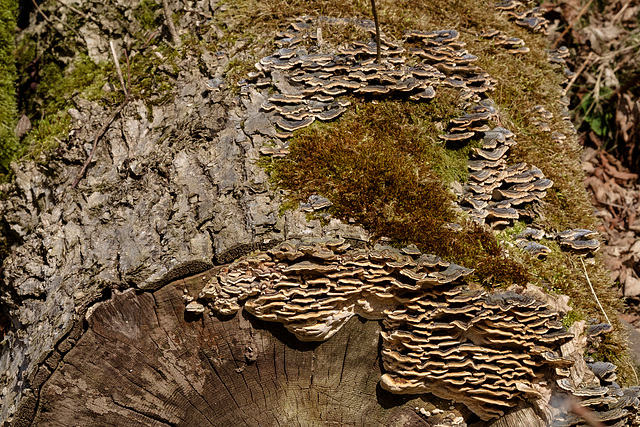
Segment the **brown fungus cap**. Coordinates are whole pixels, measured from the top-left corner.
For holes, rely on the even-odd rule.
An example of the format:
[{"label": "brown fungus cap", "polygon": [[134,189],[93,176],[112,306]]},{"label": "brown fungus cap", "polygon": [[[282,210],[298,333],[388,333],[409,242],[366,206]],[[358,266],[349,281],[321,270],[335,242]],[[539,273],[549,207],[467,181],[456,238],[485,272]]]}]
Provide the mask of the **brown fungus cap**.
[{"label": "brown fungus cap", "polygon": [[503,157],[508,151],[509,147],[505,146],[501,146],[493,150],[487,150],[475,148],[473,150],[474,154],[479,157],[487,160],[494,161],[499,159]]},{"label": "brown fungus cap", "polygon": [[310,125],[314,122],[315,118],[314,116],[308,116],[301,120],[288,120],[282,117],[276,117],[275,124],[284,130],[292,132],[303,128]]},{"label": "brown fungus cap", "polygon": [[438,137],[446,141],[462,141],[467,140],[471,138],[475,135],[475,132],[471,131],[467,132],[455,133],[444,134],[446,135],[441,135]]},{"label": "brown fungus cap", "polygon": [[518,246],[535,257],[544,257],[550,253],[551,253],[551,249],[544,245],[540,244],[536,242],[526,241],[518,241]]}]

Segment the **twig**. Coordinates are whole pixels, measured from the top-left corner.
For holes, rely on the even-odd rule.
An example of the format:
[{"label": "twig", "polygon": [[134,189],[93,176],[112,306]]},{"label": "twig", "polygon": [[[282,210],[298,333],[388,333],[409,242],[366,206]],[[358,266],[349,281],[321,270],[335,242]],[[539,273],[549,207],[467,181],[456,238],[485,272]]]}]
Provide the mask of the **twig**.
[{"label": "twig", "polygon": [[594,0],[589,0],[588,2],[574,19],[567,27],[563,32],[556,40],[553,44],[552,47],[555,49],[559,43],[570,30],[574,25],[574,24],[578,22],[581,17],[586,11],[593,1]]},{"label": "twig", "polygon": [[144,44],[141,49],[143,49],[147,47],[153,38],[155,38],[158,34],[158,30],[156,30],[152,32],[151,33]]},{"label": "twig", "polygon": [[[56,28],[53,22],[40,8],[36,1],[37,0],[32,0],[33,5],[34,5],[41,16],[55,29],[59,32],[60,32],[60,30]],[[75,29],[74,29],[69,25],[61,19],[58,17],[56,17],[57,21],[59,21],[59,22],[70,30],[77,36],[78,34]]]},{"label": "twig", "polygon": [[590,280],[583,260],[581,256],[580,258],[584,273],[592,293],[598,305],[602,311],[606,320],[607,320],[607,323],[611,324],[611,322],[608,317],[597,296]]},{"label": "twig", "polygon": [[92,19],[93,21],[93,18],[76,8],[72,5],[65,4],[62,0],[57,0],[61,5],[84,17],[86,19]]},{"label": "twig", "polygon": [[123,92],[126,96],[127,95],[127,91],[120,66],[115,49],[114,45],[113,40],[109,40],[111,41],[109,42],[117,73],[119,79],[122,87]]},{"label": "twig", "polygon": [[628,360],[627,359],[627,363],[631,368],[631,369],[634,374],[636,381],[636,385],[640,385],[640,380],[638,376],[635,368],[632,363]]},{"label": "twig", "polygon": [[181,40],[179,35],[176,29],[173,21],[172,12],[167,1],[168,0],[162,0],[163,10],[169,31],[171,36],[176,48],[181,46]]},{"label": "twig", "polygon": [[84,175],[88,167],[92,160],[99,140],[104,134],[120,112],[124,109],[129,100],[130,94],[130,68],[129,59],[126,50],[124,51],[127,64],[127,85],[125,90],[124,81],[122,76],[118,58],[113,48],[113,44],[111,42],[112,52],[117,71],[125,92],[125,99],[111,115],[106,123],[102,127],[96,135],[94,139],[92,149],[82,168],[70,188],[75,188]]},{"label": "twig", "polygon": [[569,398],[569,411],[578,416],[582,418],[582,419],[588,426],[593,427],[605,427],[597,418],[592,410],[580,404],[575,397],[571,396]]},{"label": "twig", "polygon": [[380,32],[378,16],[375,4],[375,0],[371,0],[372,11],[374,18],[375,27],[376,33],[377,58],[377,63],[381,65],[381,45]]},{"label": "twig", "polygon": [[594,100],[595,104],[600,102],[600,94],[602,75],[604,71],[604,66],[601,64],[599,68],[598,76],[597,76],[595,85],[591,92],[593,93]]},{"label": "twig", "polygon": [[615,25],[620,18],[631,2],[631,0],[628,0],[625,4],[620,10],[614,17],[611,22],[612,25]]},{"label": "twig", "polygon": [[569,82],[562,95],[566,95],[579,76],[583,71],[590,61],[593,54],[593,52],[589,52],[589,54],[578,70]]},{"label": "twig", "polygon": [[34,5],[41,16],[50,24],[55,27],[53,23],[49,17],[42,11],[36,1],[37,0],[32,0],[33,5]]}]

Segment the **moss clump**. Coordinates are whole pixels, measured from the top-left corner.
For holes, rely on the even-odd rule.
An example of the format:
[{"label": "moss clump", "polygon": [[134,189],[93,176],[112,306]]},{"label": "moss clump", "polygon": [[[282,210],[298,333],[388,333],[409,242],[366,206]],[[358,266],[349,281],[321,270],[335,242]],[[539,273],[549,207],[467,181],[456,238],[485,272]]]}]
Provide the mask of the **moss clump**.
[{"label": "moss clump", "polygon": [[144,31],[152,31],[162,26],[162,21],[163,17],[162,12],[162,6],[158,3],[152,0],[142,0],[135,10],[134,15]]},{"label": "moss clump", "polygon": [[14,131],[17,121],[16,92],[15,88],[16,76],[16,59],[14,55],[16,22],[17,18],[17,2],[10,0],[0,0],[0,174],[6,173],[9,169],[9,164],[14,158],[18,150],[18,140]]},{"label": "moss clump", "polygon": [[580,311],[576,310],[571,310],[563,317],[562,322],[563,326],[568,329],[576,322],[582,320],[584,320],[584,316]]},{"label": "moss clump", "polygon": [[65,112],[60,112],[55,114],[49,115],[38,121],[31,131],[29,132],[24,141],[26,151],[22,154],[23,158],[31,160],[40,161],[47,158],[48,154],[53,150],[58,147],[59,139],[69,132],[71,125],[71,117]]},{"label": "moss clump", "polygon": [[526,283],[528,276],[522,266],[504,257],[501,248],[492,233],[473,225],[462,231],[452,231],[446,225],[459,219],[453,208],[453,195],[446,187],[446,182],[466,177],[466,163],[469,147],[447,148],[436,139],[439,132],[436,125],[460,114],[453,91],[444,91],[437,102],[417,104],[393,101],[382,101],[377,104],[360,102],[333,125],[316,125],[300,133],[291,143],[291,153],[286,159],[273,161],[272,168],[274,178],[278,185],[289,190],[300,202],[317,192],[332,200],[334,215],[345,220],[352,218],[380,237],[387,236],[397,245],[415,243],[424,251],[476,269],[476,279],[488,284],[501,283]]},{"label": "moss clump", "polygon": [[[113,92],[105,92],[100,89],[110,79],[106,78],[114,68],[111,64],[96,64],[85,54],[80,54],[68,65],[53,59],[43,64],[41,72],[41,81],[36,92],[36,98],[40,100],[37,110],[27,112],[36,117],[42,117],[73,107],[72,96],[77,96],[79,91],[83,97],[90,100],[100,99],[104,101],[115,101]],[[35,109],[36,105],[31,107]]]}]

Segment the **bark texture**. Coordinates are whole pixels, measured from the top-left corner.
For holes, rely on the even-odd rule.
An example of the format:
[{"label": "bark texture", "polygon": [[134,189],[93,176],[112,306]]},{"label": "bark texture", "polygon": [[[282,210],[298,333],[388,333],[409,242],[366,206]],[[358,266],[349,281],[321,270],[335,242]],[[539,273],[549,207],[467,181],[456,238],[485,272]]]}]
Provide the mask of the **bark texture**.
[{"label": "bark texture", "polygon": [[[157,288],[172,278],[212,268],[215,257],[240,244],[305,235],[339,234],[365,240],[368,233],[333,220],[323,226],[318,220],[308,223],[302,211],[278,215],[282,196],[269,188],[265,171],[256,164],[266,137],[276,132],[259,112],[260,98],[242,101],[224,84],[213,89],[209,82],[222,80],[231,58],[242,53],[238,46],[213,54],[207,50],[186,55],[177,62],[180,73],[170,76],[165,68],[156,71],[171,80],[173,97],[169,102],[148,109],[143,101],[130,102],[99,142],[93,163],[76,189],[69,188],[90,151],[94,136],[110,115],[110,109],[77,96],[73,97],[72,130],[45,164],[33,160],[11,165],[16,175],[14,184],[3,188],[10,196],[0,203],[2,228],[14,244],[0,271],[1,303],[10,323],[0,345],[0,392],[2,403],[0,420],[10,420],[24,394],[31,403],[38,393],[34,385],[42,381],[47,359],[77,324],[82,325],[85,310],[96,301],[108,298],[113,290]],[[120,17],[119,21],[105,22],[105,28],[96,28],[92,20],[85,23],[80,32],[96,61],[108,58],[108,35],[115,25],[128,36],[127,19]],[[41,22],[33,24],[33,31],[47,31]],[[88,8],[100,9],[101,5],[87,4]]]}]

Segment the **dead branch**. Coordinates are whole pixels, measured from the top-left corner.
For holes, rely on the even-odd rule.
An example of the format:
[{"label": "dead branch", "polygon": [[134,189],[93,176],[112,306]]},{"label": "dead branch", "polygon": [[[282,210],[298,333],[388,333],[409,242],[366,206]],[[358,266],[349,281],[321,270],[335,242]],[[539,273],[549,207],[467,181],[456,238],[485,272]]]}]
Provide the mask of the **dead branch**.
[{"label": "dead branch", "polygon": [[[53,22],[40,8],[36,1],[37,0],[32,0],[33,5],[35,6],[39,14],[55,29],[60,32],[55,26]],[[56,17],[56,20],[60,22],[61,24],[67,28],[77,36],[78,34],[75,29],[74,29],[61,19],[58,17]]]},{"label": "dead branch", "polygon": [[555,41],[552,46],[555,49],[560,42],[564,37],[579,20],[589,7],[593,1],[594,0],[589,0],[579,13]]},{"label": "dead branch", "polygon": [[67,8],[79,15],[80,15],[86,19],[92,19],[93,21],[93,18],[76,8],[72,5],[70,4],[66,4],[61,0],[57,0],[62,6]]},{"label": "dead branch", "polygon": [[565,89],[563,94],[566,95],[572,86],[583,71],[585,68],[589,63],[594,52],[590,52],[589,54],[578,70],[574,75],[567,85]]},{"label": "dead branch", "polygon": [[123,92],[124,93],[126,98],[127,92],[127,88],[126,88],[122,73],[119,62],[117,59],[117,57],[113,40],[110,40],[109,44],[111,49],[112,55],[114,58],[115,67],[117,72],[117,74],[121,84]]},{"label": "dead branch", "polygon": [[597,296],[589,278],[582,256],[580,258],[585,276],[588,284],[594,297],[604,316],[607,321],[607,323],[611,324],[611,323],[606,313]]}]

